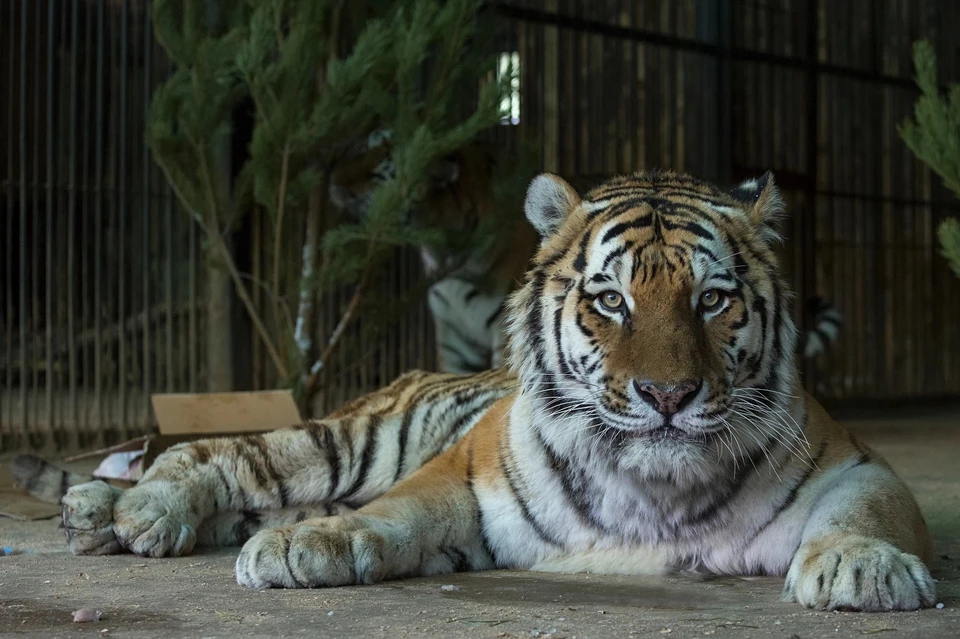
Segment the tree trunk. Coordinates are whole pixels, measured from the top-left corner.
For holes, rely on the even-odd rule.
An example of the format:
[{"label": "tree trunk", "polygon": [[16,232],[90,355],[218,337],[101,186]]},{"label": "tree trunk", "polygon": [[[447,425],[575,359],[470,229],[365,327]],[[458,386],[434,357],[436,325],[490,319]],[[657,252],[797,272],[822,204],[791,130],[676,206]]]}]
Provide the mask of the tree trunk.
[{"label": "tree trunk", "polygon": [[206,260],[207,298],[207,347],[206,352],[207,392],[224,392],[233,390],[233,373],[231,363],[231,302],[230,298],[232,290],[229,272],[219,265],[220,259],[215,260]]},{"label": "tree trunk", "polygon": [[321,248],[320,241],[324,230],[328,185],[328,171],[321,171],[319,182],[311,192],[308,204],[304,244],[302,252],[302,263],[298,305],[294,337],[294,342],[298,351],[299,371],[299,404],[302,415],[306,418],[311,417],[312,407],[311,399],[316,390],[311,373],[311,367],[315,359],[316,307],[318,292],[317,280],[319,269]]}]

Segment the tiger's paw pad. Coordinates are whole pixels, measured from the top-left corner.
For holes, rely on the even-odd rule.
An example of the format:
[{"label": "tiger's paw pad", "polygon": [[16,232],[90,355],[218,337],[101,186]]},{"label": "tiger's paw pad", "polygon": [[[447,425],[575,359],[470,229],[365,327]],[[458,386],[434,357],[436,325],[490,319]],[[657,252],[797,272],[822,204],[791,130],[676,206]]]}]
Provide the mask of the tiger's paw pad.
[{"label": "tiger's paw pad", "polygon": [[345,525],[343,518],[333,517],[323,521],[262,531],[253,536],[243,547],[236,563],[236,576],[238,584],[254,588],[307,588],[376,583],[381,580],[384,572],[384,554],[387,544],[383,537],[369,529]]},{"label": "tiger's paw pad", "polygon": [[912,610],[932,606],[935,601],[935,585],[927,568],[918,557],[901,551],[894,546],[881,540],[852,536],[839,539],[836,543],[812,542],[802,545],[793,560],[787,576],[782,600],[796,602],[806,607],[819,609],[875,612]]},{"label": "tiger's paw pad", "polygon": [[98,555],[115,554],[124,550],[115,535],[113,521],[114,504],[122,493],[121,489],[98,480],[70,487],[61,500],[62,510],[62,526],[66,532],[68,546],[71,552],[77,555]]},{"label": "tiger's paw pad", "polygon": [[186,492],[166,482],[152,482],[139,485],[123,493],[117,501],[114,510],[114,528],[116,536],[122,546],[139,555],[152,557],[179,556],[190,553],[196,542],[196,527],[191,521],[191,503]]}]

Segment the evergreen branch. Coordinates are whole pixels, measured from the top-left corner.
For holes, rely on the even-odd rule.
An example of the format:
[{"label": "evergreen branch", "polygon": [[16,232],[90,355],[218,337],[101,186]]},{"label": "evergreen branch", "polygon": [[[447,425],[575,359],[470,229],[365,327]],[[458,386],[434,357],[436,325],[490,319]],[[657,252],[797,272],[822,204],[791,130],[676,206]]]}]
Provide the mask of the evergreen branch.
[{"label": "evergreen branch", "polygon": [[373,258],[375,252],[376,240],[371,240],[368,244],[366,256],[362,274],[352,296],[337,325],[332,332],[324,350],[307,371],[302,387],[302,404],[308,405],[317,389],[317,384],[321,375],[325,368],[327,360],[334,351],[347,327],[353,319],[368,284],[374,262]]},{"label": "evergreen branch", "polygon": [[958,278],[960,278],[960,220],[953,218],[944,220],[937,229],[937,235],[941,245],[941,253],[947,260],[952,269]]},{"label": "evergreen branch", "polygon": [[185,196],[181,189],[178,181],[173,178],[171,170],[160,154],[154,153],[154,160],[160,168],[166,179],[172,191],[188,214],[193,218],[204,234],[209,236],[210,232],[205,223],[202,217]]},{"label": "evergreen branch", "polygon": [[453,3],[449,4],[447,9],[455,13],[453,30],[447,37],[447,46],[446,53],[441,58],[441,68],[434,79],[433,88],[426,102],[426,112],[424,118],[425,122],[429,122],[432,109],[444,102],[439,98],[445,93],[446,85],[455,63],[460,61],[458,51],[464,44],[462,41],[464,30],[470,23],[469,15],[478,11],[482,3],[475,0],[468,0],[459,6],[460,11],[457,15],[457,5]]},{"label": "evergreen branch", "polygon": [[256,286],[270,298],[271,303],[279,307],[282,318],[285,322],[285,325],[291,334],[294,330],[288,301],[284,295],[280,295],[278,291],[274,291],[269,283],[262,279],[256,277],[250,273],[245,273],[241,272],[241,277],[245,280]]},{"label": "evergreen branch", "polygon": [[266,328],[262,323],[252,301],[248,295],[240,273],[224,240],[219,232],[213,232],[200,215],[183,196],[176,181],[172,177],[170,170],[163,160],[155,155],[155,160],[160,168],[181,204],[194,219],[202,231],[214,244],[223,259],[234,282],[238,296],[240,297],[278,372],[281,377],[287,377],[286,369],[274,345]]},{"label": "evergreen branch", "polygon": [[289,377],[287,369],[270,335],[248,293],[241,274],[234,261],[231,252],[221,237],[217,235],[215,244],[224,260],[235,286],[237,295],[241,300],[275,367],[280,378],[285,379]]},{"label": "evergreen branch", "polygon": [[[456,232],[430,217],[415,218],[430,192],[435,164],[473,139],[481,130],[499,124],[500,83],[482,81],[490,67],[486,38],[474,11],[482,0],[377,0],[371,3],[342,0],[242,0],[218,5],[214,13],[202,0],[154,0],[155,34],[174,62],[174,73],[156,90],[149,115],[148,142],[181,204],[203,231],[208,255],[223,260],[237,293],[283,384],[293,385],[301,406],[308,406],[339,347],[343,349],[356,319],[366,312],[373,285],[392,246],[420,246],[459,257],[489,244],[490,229],[482,223],[475,233]],[[388,128],[394,133],[389,152],[397,177],[367,190],[364,214],[353,224],[343,221],[332,225],[326,220],[331,164],[376,127]],[[270,215],[274,228],[272,271],[275,334],[263,324],[271,311],[255,308],[249,293],[267,285],[240,272],[224,234],[257,205]],[[240,167],[237,180],[219,170],[217,150],[230,137],[232,112],[248,95],[252,100],[255,119],[249,160]],[[323,346],[317,350],[316,316],[322,291],[353,281],[353,295]],[[292,223],[306,226],[298,285],[284,280],[290,269],[280,257],[295,254],[284,231]],[[482,88],[474,110],[460,115],[460,87]],[[403,307],[377,299],[385,323]],[[287,298],[281,297],[281,285],[287,286]]]},{"label": "evergreen branch", "polygon": [[[944,97],[939,89],[936,78],[936,56],[932,45],[926,41],[919,41],[914,44],[914,64],[916,72],[916,82],[921,91],[921,95],[914,107],[914,120],[907,119],[898,126],[898,131],[914,155],[940,176],[945,185],[960,198],[960,85],[952,84]],[[955,218],[943,222],[936,231],[941,247],[941,253],[947,260],[954,272],[960,277],[960,223]]]},{"label": "evergreen branch", "polygon": [[[290,152],[289,147],[285,145],[281,160],[281,173],[278,198],[277,199],[277,213],[274,226],[273,275],[273,288],[279,295],[280,287],[280,269],[281,247],[283,235],[283,225],[285,209],[287,181],[289,174]],[[275,307],[274,312],[278,335],[280,330],[280,323],[279,310]]]}]

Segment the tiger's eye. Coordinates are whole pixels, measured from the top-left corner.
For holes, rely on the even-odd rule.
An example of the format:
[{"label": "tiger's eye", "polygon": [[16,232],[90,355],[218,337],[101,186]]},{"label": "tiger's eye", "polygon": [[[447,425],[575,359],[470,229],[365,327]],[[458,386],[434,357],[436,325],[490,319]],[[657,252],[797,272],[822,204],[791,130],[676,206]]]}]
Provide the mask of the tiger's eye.
[{"label": "tiger's eye", "polygon": [[599,297],[601,303],[607,310],[618,310],[622,307],[624,300],[622,295],[614,291],[604,291]]},{"label": "tiger's eye", "polygon": [[722,292],[715,289],[711,289],[703,292],[700,297],[700,303],[703,309],[711,309],[717,307],[722,302],[723,298]]}]

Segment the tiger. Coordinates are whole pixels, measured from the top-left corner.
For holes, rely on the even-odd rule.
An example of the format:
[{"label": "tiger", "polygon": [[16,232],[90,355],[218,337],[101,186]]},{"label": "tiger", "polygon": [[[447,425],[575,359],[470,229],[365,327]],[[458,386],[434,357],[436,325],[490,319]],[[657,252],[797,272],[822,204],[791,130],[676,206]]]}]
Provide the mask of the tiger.
[{"label": "tiger", "polygon": [[794,351],[797,333],[790,311],[790,295],[773,248],[785,207],[770,172],[729,191],[679,172],[642,172],[610,179],[582,196],[558,175],[540,174],[529,184],[523,210],[542,239],[523,283],[509,298],[506,313],[510,349],[506,366],[471,375],[414,371],[321,419],[278,431],[179,444],[160,455],[138,484],[127,491],[98,481],[71,487],[62,500],[62,521],[72,553],[93,555],[129,552],[148,557],[185,556],[198,545],[242,545],[234,567],[237,584],[253,588],[310,588],[369,584],[412,577],[495,569],[600,573],[782,576],[784,599],[815,610],[908,611],[933,605],[936,591],[930,572],[932,541],[914,496],[886,462],[836,422],[801,387]]},{"label": "tiger", "polygon": [[[494,145],[481,141],[475,141],[443,157],[430,168],[420,202],[414,215],[416,224],[455,233],[470,233],[486,222],[497,227],[491,244],[476,248],[457,249],[418,246],[424,274],[433,281],[427,293],[427,305],[433,320],[439,371],[454,373],[473,373],[502,366],[505,360],[506,340],[503,311],[506,298],[524,274],[539,239],[532,227],[496,212],[500,203],[493,192],[496,176],[497,150]],[[378,186],[396,177],[396,168],[392,160],[392,135],[389,129],[377,129],[362,144],[354,145],[336,163],[330,179],[330,198],[332,203],[352,219],[362,219]]]},{"label": "tiger", "polygon": [[[540,239],[532,226],[521,222],[498,229],[493,245],[465,255],[440,253],[436,248],[420,246],[422,268],[428,276],[444,273],[428,290],[427,303],[434,325],[439,371],[456,373],[472,373],[502,366],[506,359],[507,343],[504,310],[507,297],[523,280],[529,260],[536,252]],[[492,217],[497,203],[493,195],[497,154],[494,146],[481,142],[474,142],[443,158],[430,170],[423,200],[418,207],[417,218],[424,225],[449,231],[473,230],[479,223]],[[330,197],[333,204],[356,220],[362,218],[376,188],[381,184],[396,177],[396,169],[391,159],[392,137],[389,129],[377,129],[361,144],[353,146],[337,163],[330,180]],[[820,295],[807,300],[806,313],[811,325],[797,340],[797,356],[813,360],[826,353],[838,339],[842,326],[842,313]],[[449,272],[443,269],[451,264],[458,265]]]}]

